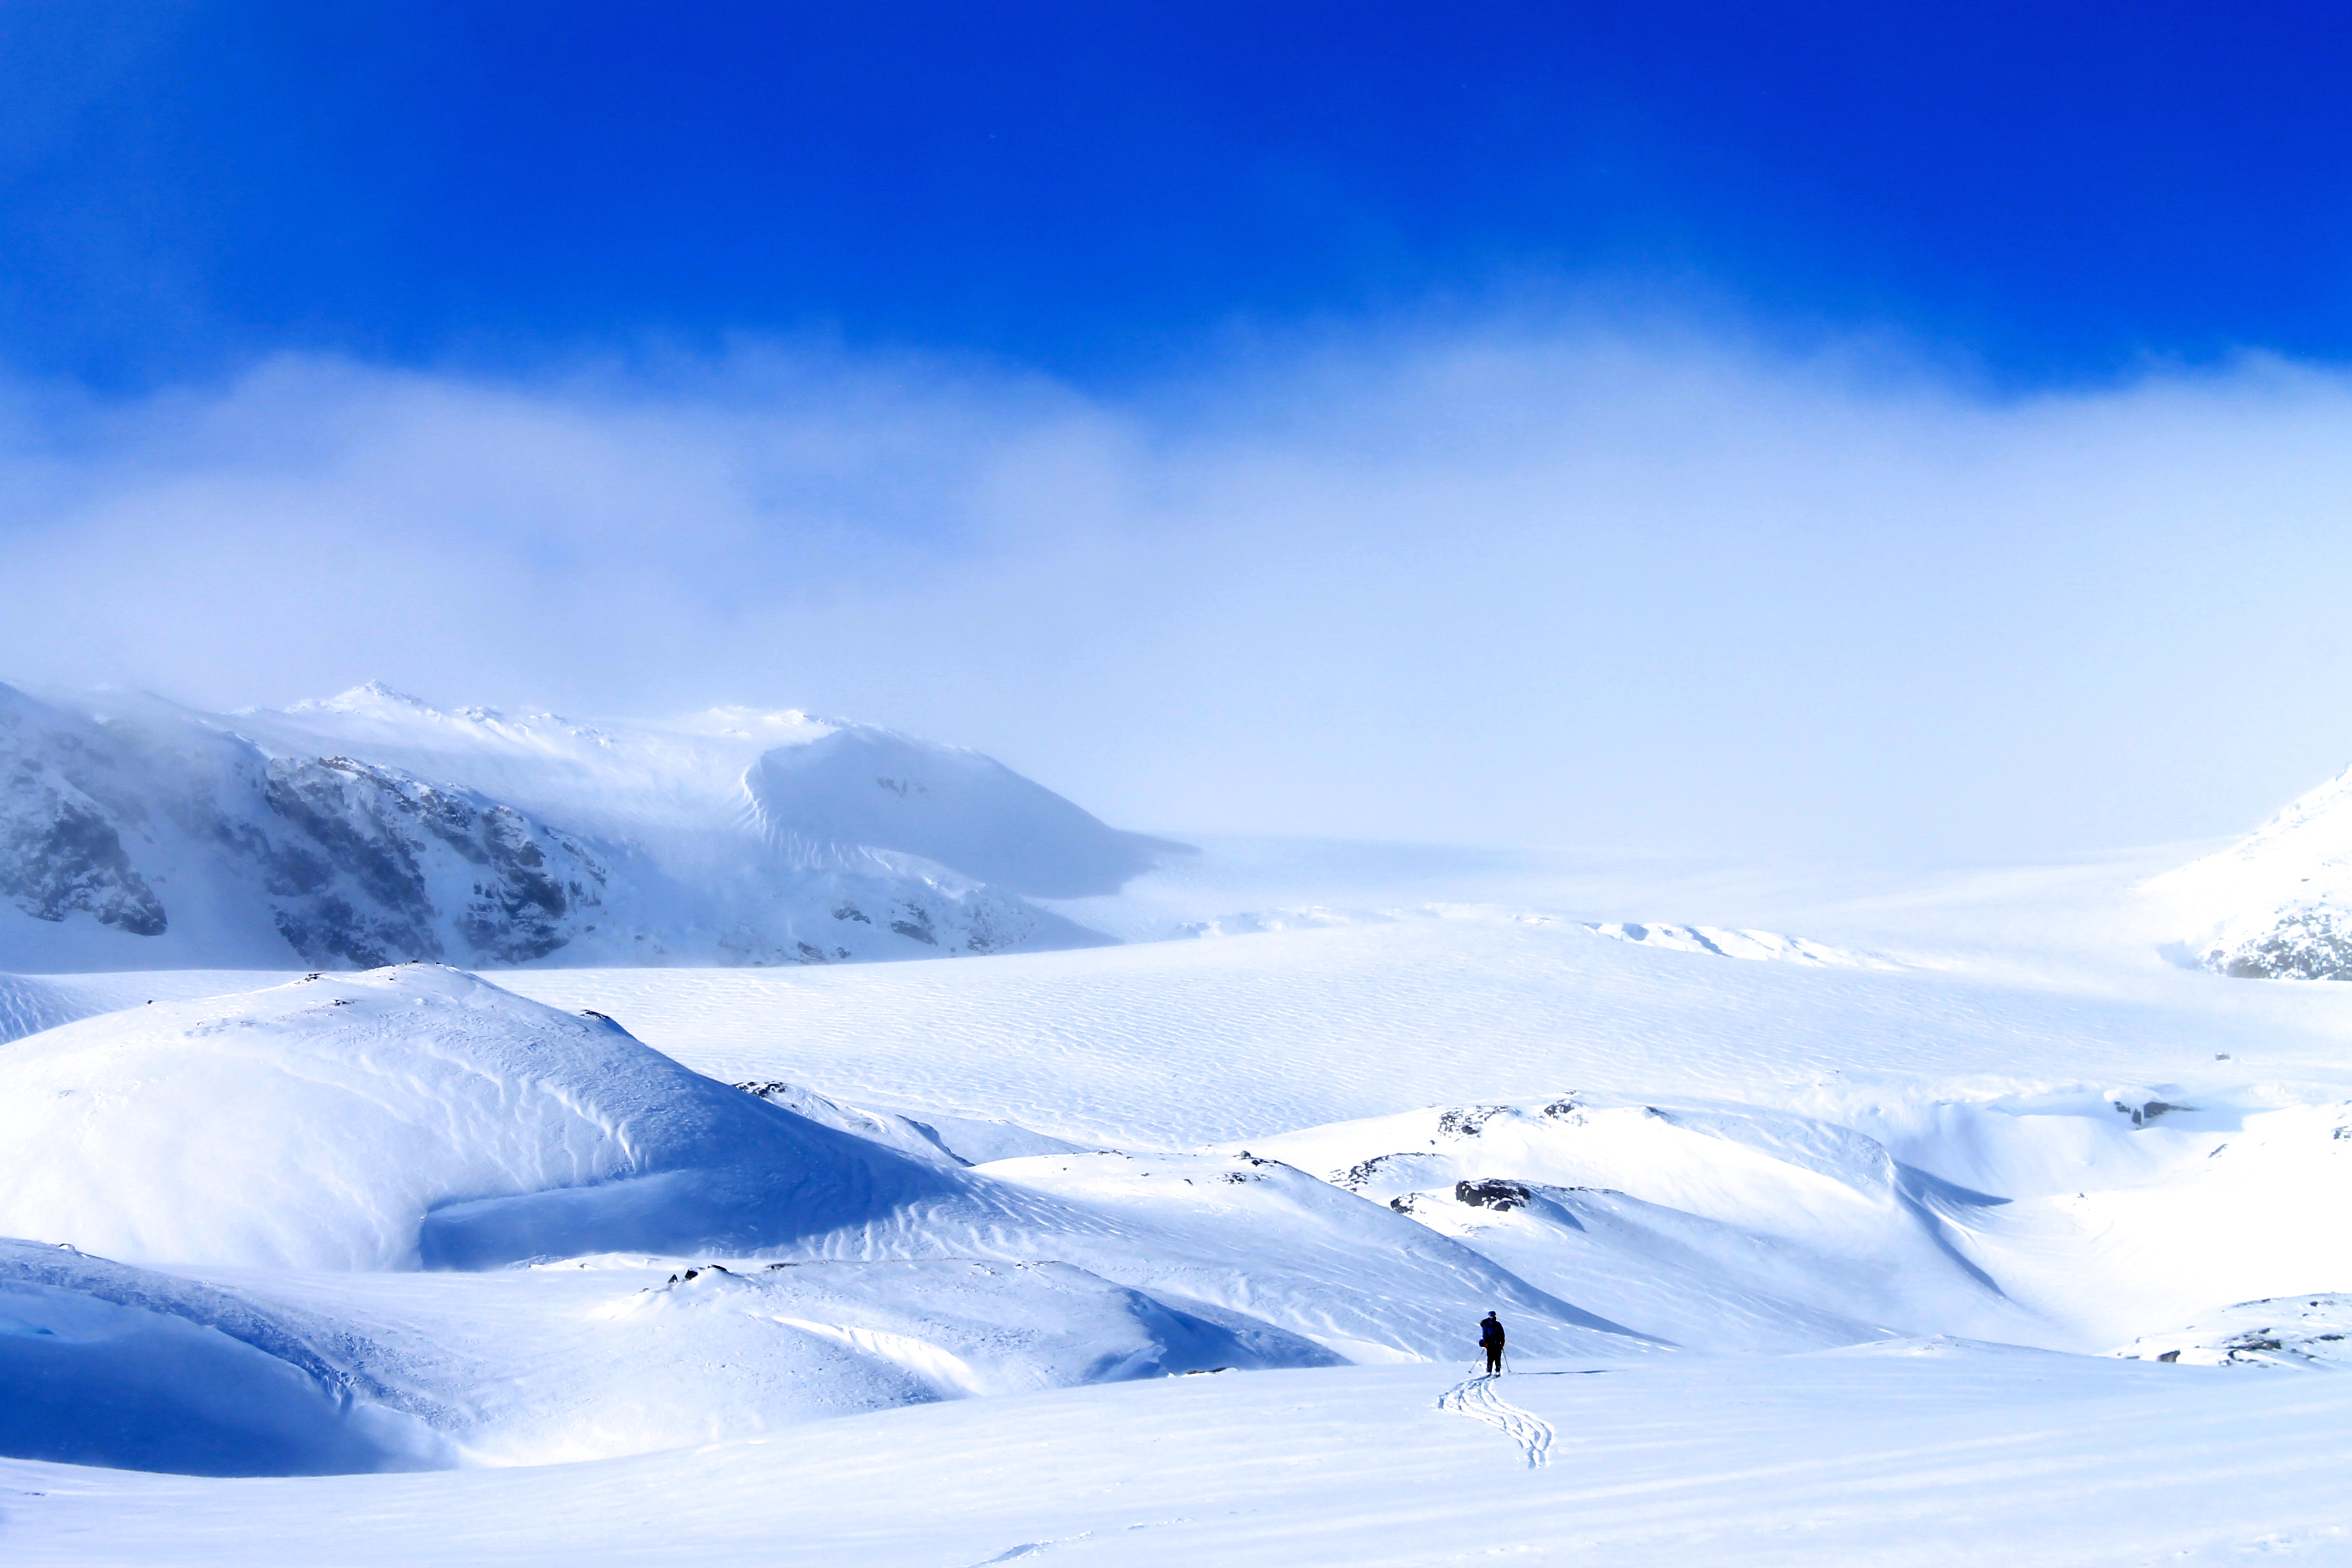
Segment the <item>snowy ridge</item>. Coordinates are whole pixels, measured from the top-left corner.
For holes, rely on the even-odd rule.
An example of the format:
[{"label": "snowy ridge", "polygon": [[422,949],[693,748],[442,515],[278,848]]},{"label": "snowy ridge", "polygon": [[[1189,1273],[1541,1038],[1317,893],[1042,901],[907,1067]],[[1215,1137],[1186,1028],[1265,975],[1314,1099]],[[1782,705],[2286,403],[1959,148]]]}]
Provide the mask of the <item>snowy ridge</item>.
[{"label": "snowy ridge", "polygon": [[1671,951],[1699,952],[1758,962],[1773,961],[1836,967],[1874,968],[1896,967],[1886,960],[1775,932],[1691,925],[1664,925],[1615,921],[1591,923],[1583,928],[1615,941]]},{"label": "snowy ridge", "polygon": [[1262,1146],[1328,1173],[1328,1179],[1488,1253],[1526,1278],[1575,1292],[1596,1310],[1695,1347],[1795,1350],[1962,1323],[1985,1335],[2033,1341],[2051,1331],[1952,1248],[1951,1222],[1969,1223],[1984,1202],[1899,1165],[1878,1142],[1837,1125],[1744,1107],[1664,1107],[1559,1095],[1545,1101],[1440,1108],[1265,1139]]},{"label": "snowy ridge", "polygon": [[752,1249],[858,1223],[922,1198],[950,1204],[965,1194],[950,1173],[778,1110],[681,1068],[604,1018],[568,1016],[448,969],[410,965],[202,1002],[161,1004],[71,1024],[13,1046],[0,1065],[0,1233],[62,1242],[127,1262],[308,1268],[488,1268],[538,1255],[623,1249],[678,1251],[722,1244]]},{"label": "snowy ridge", "polygon": [[111,695],[47,702],[0,687],[0,967],[32,971],[284,964],[360,969],[414,959],[505,965],[538,963],[796,964],[1083,945],[1106,940],[1024,897],[1104,894],[1181,846],[1118,831],[981,754],[800,715],[719,709],[668,726],[583,724],[549,713],[439,709],[375,685],[282,711],[206,716],[147,698]]},{"label": "snowy ridge", "polygon": [[2332,1292],[2238,1303],[2200,1322],[2163,1333],[2143,1335],[2111,1353],[2119,1358],[2199,1366],[2243,1366],[2352,1371],[2352,1294]]},{"label": "snowy ridge", "polygon": [[331,1321],[304,1322],[200,1283],[123,1267],[67,1249],[0,1239],[0,1450],[69,1463],[131,1466],[203,1475],[310,1474],[426,1468],[449,1462],[450,1447],[431,1426],[403,1410],[399,1393],[355,1366],[353,1337]]},{"label": "snowy ridge", "polygon": [[2150,881],[2147,891],[2172,921],[2185,952],[2208,968],[2239,977],[2352,980],[2352,769],[2294,801],[2242,842]]}]

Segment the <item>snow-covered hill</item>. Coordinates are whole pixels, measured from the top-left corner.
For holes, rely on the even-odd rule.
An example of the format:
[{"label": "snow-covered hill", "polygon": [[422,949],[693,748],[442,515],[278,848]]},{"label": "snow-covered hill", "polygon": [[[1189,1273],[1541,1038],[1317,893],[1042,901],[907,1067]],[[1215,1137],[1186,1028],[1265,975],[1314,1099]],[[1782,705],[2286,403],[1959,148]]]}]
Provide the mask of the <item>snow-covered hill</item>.
[{"label": "snow-covered hill", "polygon": [[617,1250],[757,1249],[856,1226],[921,1202],[951,1203],[966,1195],[953,1173],[821,1125],[682,1068],[604,1017],[566,1015],[440,966],[414,964],[354,975],[322,976],[243,996],[147,1005],[69,1025],[16,1044],[0,1064],[0,1233],[61,1241],[126,1262],[373,1269],[494,1266],[533,1256]]},{"label": "snow-covered hill", "polygon": [[[0,1404],[22,1390],[76,1386],[89,1406],[123,1367],[73,1350],[77,1322],[150,1342],[142,1399],[201,1413],[217,1388],[286,1384],[285,1420],[299,1428],[320,1396],[373,1400],[466,1453],[545,1460],[754,1433],[772,1423],[892,1404],[1190,1370],[1424,1359],[1447,1352],[1462,1323],[1499,1304],[1533,1353],[1648,1353],[1659,1347],[1393,1211],[1275,1162],[1233,1153],[1085,1152],[1012,1125],[880,1116],[776,1082],[729,1087],[648,1048],[603,1014],[562,1012],[438,965],[412,964],[207,999],[145,1004],[33,1035],[0,1052],[0,1235],[41,1244],[0,1272]],[[233,1351],[189,1330],[221,1327],[225,1315],[307,1321],[327,1365],[271,1370],[245,1351],[280,1354],[291,1330]],[[270,1471],[348,1466],[374,1453],[337,1422],[315,1423],[308,1449],[265,1447]],[[131,1464],[155,1458],[133,1443],[106,1447],[88,1425],[15,1451]],[[450,1348],[520,1338],[550,1355],[542,1377]],[[643,1415],[655,1364],[695,1413],[684,1422]],[[191,1296],[160,1274],[126,1296],[122,1281],[146,1268],[196,1272],[216,1282]],[[88,1261],[65,1276],[26,1270],[61,1247]],[[189,1454],[226,1439],[191,1415]],[[1022,1152],[977,1165],[953,1149]],[[477,1287],[435,1282],[432,1272],[472,1274]]]},{"label": "snow-covered hill", "polygon": [[110,1465],[204,1475],[341,1473],[446,1466],[455,1451],[429,1425],[400,1408],[396,1391],[350,1364],[348,1331],[314,1314],[285,1313],[188,1279],[131,1268],[66,1247],[0,1240],[0,1452],[86,1465]]},{"label": "snow-covered hill", "polygon": [[2326,1292],[2238,1303],[2183,1329],[2140,1337],[2114,1352],[2118,1358],[2204,1366],[2252,1366],[2352,1370],[2352,1294]]},{"label": "snow-covered hill", "polygon": [[2186,954],[2219,972],[2241,977],[2352,980],[2352,770],[2348,770],[2291,804],[2242,842],[2149,882],[2148,891],[2170,919]]},{"label": "snow-covered hill", "polygon": [[1114,829],[982,754],[791,713],[715,710],[669,726],[578,723],[552,714],[446,710],[373,685],[279,712],[205,715],[149,698],[116,694],[47,701],[0,686],[0,968],[30,972],[287,963],[356,969],[419,958],[469,963],[803,963],[1075,946],[1107,940],[1027,900],[1106,894],[1179,846]]},{"label": "snow-covered hill", "polygon": [[[961,963],[505,969],[0,974],[0,1541],[25,1563],[651,1561],[692,1552],[814,1563],[1426,1563],[1465,1557],[1811,1564],[1915,1541],[2010,1562],[2223,1561],[2290,1548],[2323,1561],[2344,1542],[2327,1482],[2352,1442],[2352,1394],[2333,1388],[2352,1266],[2352,986],[2247,984],[2161,961],[2133,925],[2144,860],[1832,892],[1685,869],[1410,856],[1407,879],[1325,876],[1340,849],[1213,845],[1113,894],[1069,900],[1124,936],[1174,935],[1223,910],[1326,911],[1225,925],[1219,940],[1137,942]],[[1510,1374],[1471,1378],[1472,1324],[1492,1308],[1510,1328]],[[518,747],[509,808],[537,821],[561,782]],[[1717,924],[1632,926],[1662,909]]]}]

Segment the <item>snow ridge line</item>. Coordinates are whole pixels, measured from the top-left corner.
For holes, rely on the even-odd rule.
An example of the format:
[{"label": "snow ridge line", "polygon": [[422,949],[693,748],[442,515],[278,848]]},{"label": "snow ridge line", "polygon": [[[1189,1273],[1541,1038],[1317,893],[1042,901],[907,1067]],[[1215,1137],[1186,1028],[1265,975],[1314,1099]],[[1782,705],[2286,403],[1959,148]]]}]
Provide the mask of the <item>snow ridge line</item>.
[{"label": "snow ridge line", "polygon": [[1483,1375],[1470,1378],[1444,1393],[1436,1403],[1439,1409],[1465,1415],[1504,1432],[1519,1446],[1529,1469],[1540,1468],[1548,1463],[1556,1430],[1540,1417],[1500,1399],[1494,1391],[1495,1376]]}]

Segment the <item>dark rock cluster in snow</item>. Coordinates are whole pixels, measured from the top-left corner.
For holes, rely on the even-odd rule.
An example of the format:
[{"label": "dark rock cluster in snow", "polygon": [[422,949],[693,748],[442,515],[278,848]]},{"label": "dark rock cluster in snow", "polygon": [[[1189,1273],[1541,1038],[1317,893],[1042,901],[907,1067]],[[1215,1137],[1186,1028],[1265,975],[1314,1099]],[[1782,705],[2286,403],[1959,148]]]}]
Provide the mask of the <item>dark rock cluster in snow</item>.
[{"label": "dark rock cluster in snow", "polygon": [[2271,929],[2230,947],[2213,946],[2204,956],[2205,966],[2229,975],[2247,978],[2352,981],[2352,917],[2325,906],[2284,910]]}]

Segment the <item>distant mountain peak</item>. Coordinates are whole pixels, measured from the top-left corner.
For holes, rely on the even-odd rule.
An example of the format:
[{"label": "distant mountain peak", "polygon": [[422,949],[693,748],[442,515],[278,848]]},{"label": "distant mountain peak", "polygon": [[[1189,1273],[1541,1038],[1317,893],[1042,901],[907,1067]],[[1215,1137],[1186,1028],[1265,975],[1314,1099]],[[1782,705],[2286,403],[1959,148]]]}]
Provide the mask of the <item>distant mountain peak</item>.
[{"label": "distant mountain peak", "polygon": [[379,680],[372,679],[330,698],[303,700],[289,706],[289,712],[323,712],[371,714],[390,710],[437,717],[446,716],[425,700],[394,689]]},{"label": "distant mountain peak", "polygon": [[982,953],[1108,941],[1026,900],[1108,893],[1179,846],[1118,830],[977,752],[792,710],[716,707],[676,723],[581,723],[549,712],[435,705],[375,680],[327,699],[218,718],[161,703],[137,706],[107,722],[79,705],[4,692],[12,722],[0,729],[0,778],[24,781],[0,795],[0,970],[373,964],[412,957],[466,963],[777,964]]}]

